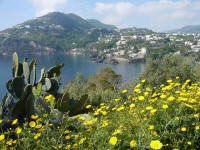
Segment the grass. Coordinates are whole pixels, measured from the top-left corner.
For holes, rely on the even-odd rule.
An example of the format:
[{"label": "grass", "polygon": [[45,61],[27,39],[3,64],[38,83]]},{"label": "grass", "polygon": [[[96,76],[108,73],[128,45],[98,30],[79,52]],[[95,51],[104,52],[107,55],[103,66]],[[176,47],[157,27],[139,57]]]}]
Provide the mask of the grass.
[{"label": "grass", "polygon": [[191,84],[189,80],[182,84],[179,83],[179,77],[173,80],[167,80],[166,84],[159,87],[149,88],[144,79],[132,89],[125,89],[115,95],[121,95],[113,98],[111,102],[101,103],[99,107],[96,107],[89,105],[85,107],[89,110],[89,114],[81,114],[70,118],[66,113],[62,123],[56,127],[48,122],[48,117],[46,114],[43,120],[38,116],[32,116],[32,122],[26,122],[22,125],[16,123],[6,132],[1,133],[0,138],[0,145],[1,149],[45,149],[74,149],[81,150],[85,149],[92,150],[122,149],[123,150],[134,149],[139,150],[158,149],[173,150],[194,149],[199,149],[200,131],[199,113],[200,103],[200,83]]}]

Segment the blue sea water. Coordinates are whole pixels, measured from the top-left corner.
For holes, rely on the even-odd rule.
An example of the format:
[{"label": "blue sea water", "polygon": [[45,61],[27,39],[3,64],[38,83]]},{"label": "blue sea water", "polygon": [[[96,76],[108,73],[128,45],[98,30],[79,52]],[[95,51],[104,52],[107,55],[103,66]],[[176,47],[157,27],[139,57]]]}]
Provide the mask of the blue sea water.
[{"label": "blue sea water", "polygon": [[[85,78],[89,77],[93,74],[100,68],[108,66],[112,68],[115,72],[122,75],[123,82],[125,82],[132,79],[136,79],[137,77],[144,69],[145,64],[144,63],[124,64],[118,64],[116,65],[108,64],[92,63],[88,57],[87,56],[61,55],[53,55],[49,56],[27,56],[29,62],[32,58],[37,59],[37,78],[39,78],[40,74],[40,70],[44,67],[47,69],[54,65],[56,61],[57,62],[60,63],[64,62],[64,66],[62,70],[61,79],[62,86],[66,85],[70,80],[74,80],[76,76],[77,72],[81,72]],[[4,57],[0,56],[0,100],[7,92],[6,86],[6,82],[11,78],[12,78],[12,57]],[[23,62],[24,57],[20,57],[20,62]]]}]

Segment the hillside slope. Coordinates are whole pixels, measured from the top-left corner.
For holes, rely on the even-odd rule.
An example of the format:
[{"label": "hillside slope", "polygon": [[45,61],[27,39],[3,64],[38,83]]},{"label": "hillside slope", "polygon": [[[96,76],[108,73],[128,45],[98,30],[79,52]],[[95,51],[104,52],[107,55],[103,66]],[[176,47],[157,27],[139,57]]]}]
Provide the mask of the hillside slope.
[{"label": "hillside slope", "polygon": [[169,31],[171,32],[175,32],[186,33],[200,33],[200,25],[188,25],[190,26],[185,26],[179,29],[173,30]]},{"label": "hillside slope", "polygon": [[85,47],[88,43],[96,41],[100,35],[105,35],[115,32],[104,28],[99,28],[92,24],[86,20],[72,13],[68,14],[61,13],[57,12],[53,12],[41,17],[31,20],[25,22],[0,32],[0,54],[6,55],[10,55],[16,51],[19,55],[24,54],[24,55],[31,54],[38,54],[61,53],[66,52],[71,49],[77,47],[75,48],[80,48]]}]

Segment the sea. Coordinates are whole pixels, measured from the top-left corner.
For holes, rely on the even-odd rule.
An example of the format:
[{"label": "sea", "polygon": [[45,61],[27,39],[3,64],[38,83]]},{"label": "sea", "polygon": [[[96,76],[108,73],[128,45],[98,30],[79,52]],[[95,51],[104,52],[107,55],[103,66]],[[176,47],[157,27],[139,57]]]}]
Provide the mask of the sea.
[{"label": "sea", "polygon": [[[82,73],[84,78],[86,78],[96,73],[96,71],[100,68],[102,68],[108,66],[112,68],[117,74],[121,74],[122,76],[122,83],[124,84],[129,81],[137,79],[138,76],[143,72],[145,65],[145,63],[141,62],[128,64],[126,63],[111,65],[113,64],[95,63],[91,62],[89,58],[90,57],[85,56],[75,55],[49,55],[47,56],[44,55],[40,56],[27,56],[19,57],[20,62],[23,62],[24,58],[27,57],[29,62],[33,59],[37,59],[37,80],[40,76],[40,70],[43,68],[48,69],[54,65],[55,65],[55,62],[60,63],[64,63],[64,67],[62,68],[61,81],[62,84],[60,88],[64,87],[70,80],[74,80],[78,72]],[[12,79],[12,57],[4,56],[0,56],[0,102],[2,98],[7,92],[6,86],[6,82],[10,79]]]}]

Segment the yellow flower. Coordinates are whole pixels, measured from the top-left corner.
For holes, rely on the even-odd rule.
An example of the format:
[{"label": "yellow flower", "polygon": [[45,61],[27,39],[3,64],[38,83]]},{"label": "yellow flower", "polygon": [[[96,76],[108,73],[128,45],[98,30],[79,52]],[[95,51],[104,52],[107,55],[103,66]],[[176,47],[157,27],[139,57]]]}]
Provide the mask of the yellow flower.
[{"label": "yellow flower", "polygon": [[134,146],[138,143],[134,140],[133,139],[130,143],[130,146],[131,148],[136,147]]},{"label": "yellow flower", "polygon": [[172,96],[171,96],[166,100],[171,101],[175,100],[176,99]]},{"label": "yellow flower", "polygon": [[38,129],[39,132],[43,132],[45,130],[44,127],[40,127],[42,128]]},{"label": "yellow flower", "polygon": [[110,144],[112,145],[116,145],[117,141],[117,137],[113,136],[115,137],[111,137],[109,141]]},{"label": "yellow flower", "polygon": [[186,80],[186,83],[189,83],[190,81],[191,80]]},{"label": "yellow flower", "polygon": [[94,129],[90,127],[87,131],[91,133],[94,133],[95,130]]},{"label": "yellow flower", "polygon": [[36,135],[35,133],[34,139],[38,139],[41,135],[41,133],[37,133]]},{"label": "yellow flower", "polygon": [[150,106],[148,106],[147,105],[146,110],[152,110],[154,108]]},{"label": "yellow flower", "polygon": [[79,147],[78,146],[78,144],[76,142],[74,145],[73,143],[73,148]]},{"label": "yellow flower", "polygon": [[17,140],[15,140],[11,143],[16,144]]},{"label": "yellow flower", "polygon": [[167,80],[168,83],[171,83],[173,81],[171,80]]},{"label": "yellow flower", "polygon": [[155,131],[153,131],[153,135],[157,136],[157,132]]},{"label": "yellow flower", "polygon": [[43,114],[43,117],[47,118],[48,114]]},{"label": "yellow flower", "polygon": [[142,101],[146,100],[145,99],[144,96],[139,96],[138,99]]},{"label": "yellow flower", "polygon": [[12,145],[13,140],[12,139],[8,141],[5,143],[10,146]]},{"label": "yellow flower", "polygon": [[31,119],[32,119],[36,120],[38,117],[38,115],[31,115]]},{"label": "yellow flower", "polygon": [[16,134],[20,134],[22,132],[22,128],[21,127],[17,127],[16,130]]},{"label": "yellow flower", "polygon": [[111,135],[116,135],[122,132],[120,131],[122,130],[115,130],[115,132]]},{"label": "yellow flower", "polygon": [[196,125],[195,130],[199,130],[200,128],[198,125],[197,127]]},{"label": "yellow flower", "polygon": [[94,123],[91,121],[86,121],[82,124],[87,125],[92,125]]},{"label": "yellow flower", "polygon": [[104,106],[106,104],[102,103],[101,102],[100,106]]},{"label": "yellow flower", "polygon": [[163,94],[159,97],[163,99],[166,98],[166,95]]},{"label": "yellow flower", "polygon": [[42,118],[38,118],[36,121],[37,123],[42,122]]},{"label": "yellow flower", "polygon": [[167,109],[168,107],[168,105],[163,105],[162,107],[163,109]]},{"label": "yellow flower", "polygon": [[29,124],[30,127],[33,128],[37,125],[36,124],[34,121],[31,121]]},{"label": "yellow flower", "polygon": [[3,134],[1,134],[0,137],[0,141],[4,140],[5,139],[5,135]]},{"label": "yellow flower", "polygon": [[62,147],[62,145],[60,145],[59,144],[58,149],[61,149]]},{"label": "yellow flower", "polygon": [[80,135],[74,135],[74,139],[77,140],[78,140],[79,136]]},{"label": "yellow flower", "polygon": [[87,105],[86,108],[87,109],[91,108],[91,105]]},{"label": "yellow flower", "polygon": [[118,108],[117,111],[121,111],[125,109],[125,108],[126,107],[122,106]]},{"label": "yellow flower", "polygon": [[3,121],[4,120],[0,120],[0,125]]},{"label": "yellow flower", "polygon": [[101,114],[105,116],[105,115],[109,114],[105,111],[101,111]]},{"label": "yellow flower", "polygon": [[53,95],[49,94],[51,95],[46,96],[45,98],[46,102],[50,102],[50,101],[55,99]]},{"label": "yellow flower", "polygon": [[84,143],[84,142],[86,139],[87,138],[83,138],[79,141],[79,145]]},{"label": "yellow flower", "polygon": [[40,129],[42,126],[42,124],[37,124],[35,127],[35,128]]},{"label": "yellow flower", "polygon": [[178,75],[176,78],[177,79],[179,79]]},{"label": "yellow flower", "polygon": [[104,127],[108,126],[108,121],[103,121],[102,126],[101,124],[100,128],[104,128]]},{"label": "yellow flower", "polygon": [[145,91],[151,92],[152,91],[149,87],[145,89],[147,90]]},{"label": "yellow flower", "polygon": [[65,135],[65,139],[68,140],[71,138],[68,134],[66,137]]},{"label": "yellow flower", "polygon": [[68,130],[65,130],[64,133],[67,134],[71,131]]},{"label": "yellow flower", "polygon": [[141,83],[145,83],[146,81],[147,80],[142,80]]},{"label": "yellow flower", "polygon": [[127,90],[123,90],[122,93],[123,94],[127,93]]},{"label": "yellow flower", "polygon": [[52,124],[48,124],[48,127],[52,127],[54,125]]},{"label": "yellow flower", "polygon": [[135,93],[140,94],[141,92],[141,90],[139,89],[134,89],[134,91]]},{"label": "yellow flower", "polygon": [[15,119],[12,123],[12,125],[13,125],[17,124],[18,120],[19,119]]},{"label": "yellow flower", "polygon": [[154,128],[153,124],[152,126],[151,124],[148,129],[151,130],[155,129]]},{"label": "yellow flower", "polygon": [[189,145],[193,144],[189,141],[186,143]]},{"label": "yellow flower", "polygon": [[161,149],[163,145],[159,140],[152,140],[150,144],[150,147],[153,149],[158,150],[156,149]]},{"label": "yellow flower", "polygon": [[153,116],[156,112],[157,110],[157,109],[153,109],[150,111]]},{"label": "yellow flower", "polygon": [[69,143],[66,147],[66,149],[71,149],[71,145]]},{"label": "yellow flower", "polygon": [[182,126],[181,131],[185,132],[187,130],[184,126],[183,128]]},{"label": "yellow flower", "polygon": [[145,97],[148,96],[149,92],[144,92],[144,95]]},{"label": "yellow flower", "polygon": [[128,107],[133,108],[135,107],[135,104],[132,104]]},{"label": "yellow flower", "polygon": [[118,98],[114,100],[117,102],[121,100]]}]

